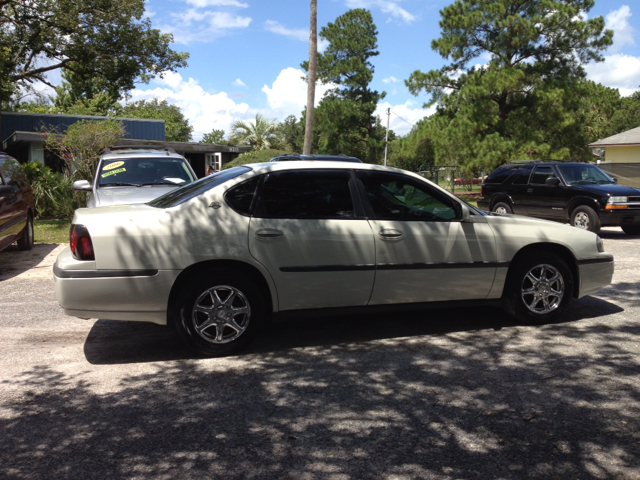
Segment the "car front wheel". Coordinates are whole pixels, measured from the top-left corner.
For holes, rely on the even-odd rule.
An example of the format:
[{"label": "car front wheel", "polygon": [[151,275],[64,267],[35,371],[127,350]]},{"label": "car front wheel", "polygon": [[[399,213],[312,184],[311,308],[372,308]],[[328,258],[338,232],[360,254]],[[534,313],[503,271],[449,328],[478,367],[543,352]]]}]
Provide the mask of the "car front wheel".
[{"label": "car front wheel", "polygon": [[176,327],[183,341],[194,351],[204,356],[213,357],[233,354],[248,343],[262,324],[265,316],[265,304],[259,288],[248,278],[233,271],[221,270],[209,277],[201,276],[186,283],[178,293]]},{"label": "car front wheel", "polygon": [[539,324],[552,321],[558,317],[570,302],[573,289],[573,276],[566,264],[560,257],[554,254],[537,254],[531,255],[515,264],[512,271],[508,277],[503,300],[506,311],[524,323]]},{"label": "car front wheel", "polygon": [[513,211],[510,205],[506,203],[502,202],[497,202],[493,207],[492,211],[499,214],[511,214],[514,212]]},{"label": "car front wheel", "polygon": [[582,229],[590,231],[597,234],[601,228],[601,222],[596,212],[591,207],[585,206],[580,206],[572,211],[570,222],[572,226]]},{"label": "car front wheel", "polygon": [[26,225],[24,229],[21,238],[17,242],[18,248],[21,250],[31,250],[34,245],[34,231],[33,220],[30,214],[28,216]]}]

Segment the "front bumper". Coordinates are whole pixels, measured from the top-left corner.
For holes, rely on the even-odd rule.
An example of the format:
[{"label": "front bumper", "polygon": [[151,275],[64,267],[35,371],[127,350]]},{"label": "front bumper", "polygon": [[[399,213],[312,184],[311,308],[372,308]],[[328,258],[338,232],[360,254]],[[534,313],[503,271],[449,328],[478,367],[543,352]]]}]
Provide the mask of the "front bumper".
[{"label": "front bumper", "polygon": [[633,225],[640,225],[640,210],[636,209],[621,209],[619,210],[600,210],[598,213],[602,226],[610,226]]},{"label": "front bumper", "polygon": [[588,295],[594,294],[604,287],[611,283],[614,271],[614,258],[609,252],[603,252],[597,257],[578,261],[579,276],[580,284],[577,299]]},{"label": "front bumper", "polygon": [[65,314],[82,318],[90,318],[150,322],[162,325],[167,324],[167,307],[170,291],[181,270],[99,270],[95,268],[95,262],[75,260],[68,247],[59,254],[53,269],[56,297]]}]

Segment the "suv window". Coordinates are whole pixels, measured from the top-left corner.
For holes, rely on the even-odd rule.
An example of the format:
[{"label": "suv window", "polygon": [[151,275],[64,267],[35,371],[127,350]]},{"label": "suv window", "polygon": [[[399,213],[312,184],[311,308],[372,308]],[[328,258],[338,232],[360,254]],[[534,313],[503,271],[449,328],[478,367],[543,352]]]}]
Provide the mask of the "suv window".
[{"label": "suv window", "polygon": [[453,200],[439,194],[436,190],[432,190],[428,185],[403,175],[378,172],[365,172],[359,171],[356,176],[361,180],[368,198],[373,209],[376,219],[385,220],[422,220],[449,221],[457,218]]},{"label": "suv window", "polygon": [[305,170],[303,171],[287,171],[268,174],[265,178],[255,216],[266,218],[288,218],[331,219],[354,218],[355,214],[349,186],[350,174],[347,170]]},{"label": "suv window", "polygon": [[557,167],[565,181],[568,185],[581,184],[605,184],[614,183],[613,179],[599,168],[593,165],[585,164],[579,165],[560,165]]},{"label": "suv window", "polygon": [[0,172],[4,180],[5,184],[12,186],[16,191],[22,188],[29,186],[29,181],[22,167],[17,160],[10,157],[0,157]]},{"label": "suv window", "polygon": [[504,167],[498,169],[492,173],[486,178],[484,183],[489,184],[500,184],[504,183],[507,179],[514,171],[517,167]]},{"label": "suv window", "polygon": [[555,177],[554,169],[550,166],[536,166],[535,170],[531,178],[530,183],[533,184],[540,184],[544,185],[547,178]]},{"label": "suv window", "polygon": [[523,167],[519,167],[514,174],[512,184],[515,185],[525,185],[528,183],[532,168],[531,166],[525,166]]}]

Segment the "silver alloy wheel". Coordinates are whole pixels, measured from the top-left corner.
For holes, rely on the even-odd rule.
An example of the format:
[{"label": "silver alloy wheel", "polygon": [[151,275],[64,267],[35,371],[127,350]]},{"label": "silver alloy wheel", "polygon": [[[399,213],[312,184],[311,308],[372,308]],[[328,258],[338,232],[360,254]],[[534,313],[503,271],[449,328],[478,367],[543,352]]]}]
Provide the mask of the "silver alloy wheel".
[{"label": "silver alloy wheel", "polygon": [[510,213],[506,210],[506,208],[502,206],[498,206],[500,207],[495,208],[495,213],[502,214],[506,214]]},{"label": "silver alloy wheel", "polygon": [[565,293],[565,287],[564,280],[559,270],[551,264],[540,264],[530,269],[525,276],[522,282],[521,289],[521,298],[528,309],[532,312],[538,314],[547,314],[553,311],[559,307]]},{"label": "silver alloy wheel", "polygon": [[589,230],[590,223],[588,214],[585,212],[581,211],[577,213],[576,213],[574,217],[574,227],[576,227],[582,229]]},{"label": "silver alloy wheel", "polygon": [[217,344],[226,344],[238,339],[248,327],[251,315],[250,305],[245,295],[233,286],[219,285],[211,288],[202,293],[196,300],[192,312],[192,320],[195,331],[201,338],[210,343]]}]

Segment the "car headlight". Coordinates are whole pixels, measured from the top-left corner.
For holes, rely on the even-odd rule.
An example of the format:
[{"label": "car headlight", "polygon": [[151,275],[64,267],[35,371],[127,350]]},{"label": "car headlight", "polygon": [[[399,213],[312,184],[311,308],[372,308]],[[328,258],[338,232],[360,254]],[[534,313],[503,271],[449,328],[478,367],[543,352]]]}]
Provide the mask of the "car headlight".
[{"label": "car headlight", "polygon": [[608,199],[607,203],[611,204],[616,203],[627,203],[628,201],[628,197],[624,196],[612,196]]},{"label": "car headlight", "polygon": [[598,235],[596,241],[596,247],[597,245],[598,252],[605,252],[603,239],[602,240]]}]

